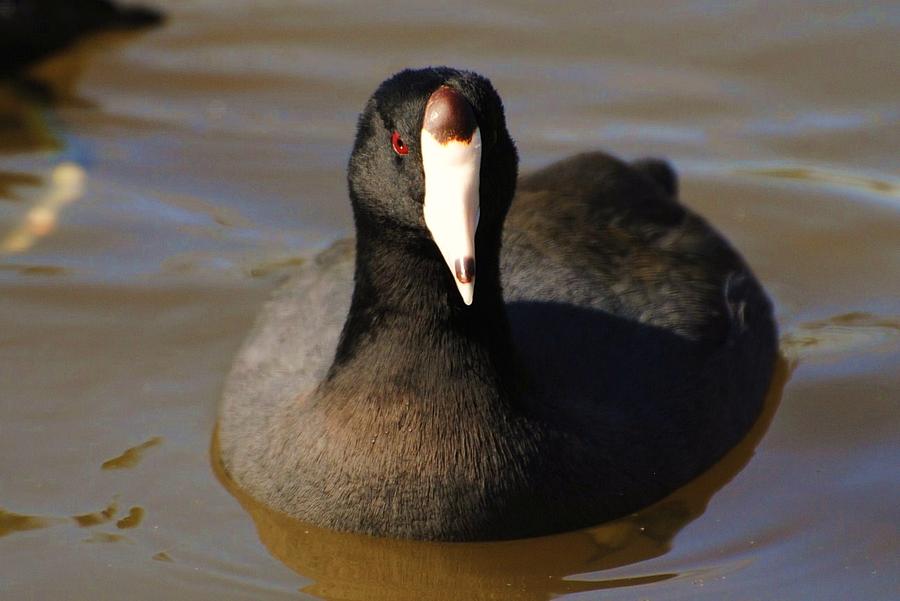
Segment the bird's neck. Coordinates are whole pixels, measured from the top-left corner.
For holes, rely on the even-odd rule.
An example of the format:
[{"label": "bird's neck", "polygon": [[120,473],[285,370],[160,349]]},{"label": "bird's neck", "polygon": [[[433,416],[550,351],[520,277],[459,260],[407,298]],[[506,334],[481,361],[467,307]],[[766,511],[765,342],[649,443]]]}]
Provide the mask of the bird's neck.
[{"label": "bird's neck", "polygon": [[361,223],[357,219],[357,239],[355,284],[351,307],[341,335],[333,365],[318,391],[319,397],[354,398],[366,402],[495,405],[495,409],[509,404],[516,384],[515,357],[501,291],[499,268],[499,241],[476,240],[477,269],[474,302],[469,307],[463,303],[449,269],[431,240],[410,234],[404,235],[391,228]]}]

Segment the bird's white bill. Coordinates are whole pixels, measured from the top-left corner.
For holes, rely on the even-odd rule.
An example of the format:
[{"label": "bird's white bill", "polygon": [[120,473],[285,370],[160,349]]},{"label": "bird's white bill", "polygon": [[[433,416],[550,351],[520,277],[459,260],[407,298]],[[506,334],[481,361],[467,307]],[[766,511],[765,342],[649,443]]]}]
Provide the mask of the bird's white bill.
[{"label": "bird's white bill", "polygon": [[[421,148],[425,182],[424,215],[426,225],[453,275],[458,289],[466,305],[471,305],[474,297],[475,234],[480,214],[479,191],[481,156],[481,132],[476,128],[470,140],[464,141],[452,139],[442,144],[423,128],[421,136]],[[471,273],[459,266],[472,265]]]}]

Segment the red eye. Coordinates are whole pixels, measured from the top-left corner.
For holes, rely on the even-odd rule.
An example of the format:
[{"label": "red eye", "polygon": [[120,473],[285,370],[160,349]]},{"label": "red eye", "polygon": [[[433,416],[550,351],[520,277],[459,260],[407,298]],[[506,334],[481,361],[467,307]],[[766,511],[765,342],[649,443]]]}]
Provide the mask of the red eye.
[{"label": "red eye", "polygon": [[408,155],[409,149],[405,142],[401,139],[399,132],[394,131],[392,135],[392,142],[393,150],[399,155]]}]

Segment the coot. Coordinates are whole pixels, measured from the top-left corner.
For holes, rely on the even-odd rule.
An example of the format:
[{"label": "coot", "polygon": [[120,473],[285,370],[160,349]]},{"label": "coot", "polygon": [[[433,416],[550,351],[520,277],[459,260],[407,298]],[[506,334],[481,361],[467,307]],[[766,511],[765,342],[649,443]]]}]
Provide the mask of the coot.
[{"label": "coot", "polygon": [[480,540],[532,536],[593,525],[649,505],[701,473],[741,439],[760,412],[777,350],[770,301],[744,261],[704,220],[678,203],[677,176],[665,161],[649,159],[629,163],[600,152],[580,153],[518,180],[516,150],[507,130],[501,100],[489,81],[476,73],[446,68],[401,71],[381,84],[363,109],[347,173],[357,238],[338,242],[303,265],[266,306],[236,360],[225,387],[216,434],[224,467],[240,486],[270,506],[320,526],[375,535],[440,540]]}]

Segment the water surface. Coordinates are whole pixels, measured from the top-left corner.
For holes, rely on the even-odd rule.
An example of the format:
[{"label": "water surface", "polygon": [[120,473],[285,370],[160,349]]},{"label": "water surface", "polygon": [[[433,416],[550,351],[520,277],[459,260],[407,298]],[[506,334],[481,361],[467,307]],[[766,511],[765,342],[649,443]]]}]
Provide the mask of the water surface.
[{"label": "water surface", "polygon": [[[900,420],[900,141],[896,41],[900,12],[891,4],[796,2],[768,7],[707,1],[575,3],[564,11],[555,4],[511,2],[445,7],[438,4],[167,0],[168,26],[137,36],[103,36],[39,69],[56,90],[50,99],[16,83],[0,85],[0,598],[5,599],[513,599],[886,599],[898,596],[900,497],[897,426]],[[509,125],[527,170],[581,149],[603,148],[629,158],[650,154],[669,157],[683,176],[683,199],[724,232],[749,261],[775,300],[785,358],[762,420],[748,440],[705,476],[651,509],[586,531],[526,541],[465,545],[401,543],[317,531],[264,510],[218,479],[209,451],[217,398],[230,360],[269,291],[307,255],[352,230],[343,174],[358,111],[375,85],[398,68],[435,63],[474,68],[491,77],[506,101]]]}]

